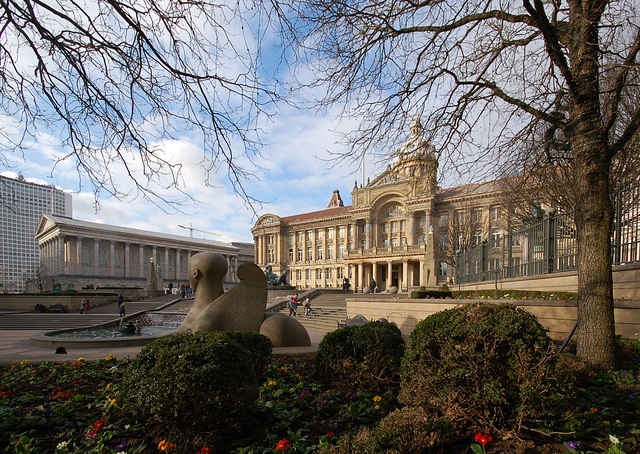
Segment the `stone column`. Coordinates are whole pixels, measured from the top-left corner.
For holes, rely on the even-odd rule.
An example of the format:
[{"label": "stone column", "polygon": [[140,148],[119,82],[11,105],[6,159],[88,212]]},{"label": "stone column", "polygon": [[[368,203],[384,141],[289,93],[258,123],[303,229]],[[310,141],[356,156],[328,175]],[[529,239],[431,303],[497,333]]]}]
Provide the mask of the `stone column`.
[{"label": "stone column", "polygon": [[124,267],[124,277],[126,278],[130,277],[130,269],[131,265],[130,260],[130,243],[128,240],[126,243],[125,241],[124,254],[124,261],[123,259]]},{"label": "stone column", "polygon": [[356,287],[355,287],[354,291],[358,289],[358,288],[362,288],[364,287],[363,280],[363,263],[361,262],[357,264],[358,270]]},{"label": "stone column", "polygon": [[144,271],[144,244],[141,243],[139,246],[139,270],[138,277],[141,278],[145,278]]},{"label": "stone column", "polygon": [[415,216],[413,212],[410,216],[409,221],[409,231],[407,237],[407,243],[409,246],[414,245],[415,229]]},{"label": "stone column", "polygon": [[425,271],[425,261],[426,260],[422,259],[419,262],[419,268],[420,266],[419,273],[419,282],[420,286],[426,286]]},{"label": "stone column", "polygon": [[83,269],[83,237],[81,236],[77,236],[76,239],[76,258],[77,262],[76,269],[76,274],[81,276],[84,274]]},{"label": "stone column", "polygon": [[387,288],[391,287],[393,285],[392,276],[393,264],[390,260],[388,263],[387,261]]},{"label": "stone column", "polygon": [[164,251],[165,249],[165,253],[163,269],[163,278],[167,280],[169,280],[169,248],[165,246]]},{"label": "stone column", "polygon": [[110,274],[112,278],[115,277],[115,242],[114,240],[110,240],[110,255],[109,259],[110,269]]},{"label": "stone column", "polygon": [[100,274],[99,267],[100,269],[99,260],[99,240],[98,238],[94,238],[94,272],[95,276],[99,276]]},{"label": "stone column", "polygon": [[372,264],[372,277],[376,282],[378,285],[379,287],[380,283],[377,275],[377,262],[374,261]]},{"label": "stone column", "polygon": [[176,281],[181,279],[180,258],[181,254],[181,250],[177,248],[175,254],[175,277]]},{"label": "stone column", "polygon": [[59,273],[62,274],[67,274],[66,271],[66,265],[65,242],[65,235],[62,233],[60,233],[58,241],[59,241],[59,249],[58,247],[59,253],[58,261],[59,265]]},{"label": "stone column", "polygon": [[408,264],[407,260],[403,260],[402,265],[402,281],[401,288],[405,290],[408,290]]}]

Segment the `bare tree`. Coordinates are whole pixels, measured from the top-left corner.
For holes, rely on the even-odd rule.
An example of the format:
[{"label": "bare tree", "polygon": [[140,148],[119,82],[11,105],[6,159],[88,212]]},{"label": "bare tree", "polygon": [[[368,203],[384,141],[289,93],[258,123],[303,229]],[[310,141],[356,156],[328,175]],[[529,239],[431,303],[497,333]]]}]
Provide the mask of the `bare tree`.
[{"label": "bare tree", "polygon": [[[640,50],[640,22],[636,2],[628,0],[539,1],[451,0],[418,2],[399,0],[364,1],[326,0],[305,0],[291,3],[299,15],[300,42],[309,49],[318,75],[316,82],[328,88],[322,103],[343,102],[346,115],[361,115],[362,125],[350,138],[354,152],[381,144],[384,136],[390,136],[415,113],[423,116],[432,133],[432,142],[440,146],[440,167],[452,165],[463,169],[468,164],[478,172],[513,154],[509,144],[533,139],[535,130],[543,130],[551,143],[571,162],[571,177],[575,182],[576,216],[579,255],[578,354],[594,365],[611,368],[614,363],[614,327],[610,246],[612,207],[609,197],[609,176],[614,158],[623,151],[640,126],[640,109],[635,106],[624,120],[620,115],[621,101],[638,71],[637,55]],[[611,83],[599,83],[604,74]]]},{"label": "bare tree", "polygon": [[116,197],[127,195],[122,177],[133,182],[138,194],[165,207],[181,200],[167,193],[181,191],[179,197],[184,199],[181,157],[162,154],[162,140],[187,136],[204,150],[201,165],[206,173],[225,170],[236,192],[251,201],[242,184],[255,170],[252,160],[258,157],[260,143],[259,122],[278,98],[274,85],[262,71],[259,47],[264,31],[255,26],[267,13],[260,2],[163,1],[143,0],[132,2],[117,0],[80,1],[0,0],[0,98],[5,124],[15,126],[1,129],[0,164],[9,166],[8,153],[21,153],[27,160],[30,147],[41,146],[38,134],[60,136],[65,154],[57,160],[72,160],[81,179],[89,179],[97,198],[105,191]]},{"label": "bare tree", "polygon": [[438,236],[436,248],[437,261],[444,261],[453,268],[456,266],[458,253],[466,251],[479,244],[486,235],[486,228],[479,210],[472,207],[471,204],[466,204],[457,209],[452,218],[450,218],[445,226],[438,228]]},{"label": "bare tree", "polygon": [[27,279],[27,283],[28,287],[34,288],[41,293],[46,290],[53,290],[53,278],[49,274],[45,265],[42,264],[36,268],[31,276]]}]

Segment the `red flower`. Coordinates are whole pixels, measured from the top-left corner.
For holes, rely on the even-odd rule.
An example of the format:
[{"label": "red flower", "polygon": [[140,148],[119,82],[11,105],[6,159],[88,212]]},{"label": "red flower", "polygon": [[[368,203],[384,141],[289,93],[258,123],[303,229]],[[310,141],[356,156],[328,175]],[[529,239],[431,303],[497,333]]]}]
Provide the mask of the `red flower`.
[{"label": "red flower", "polygon": [[56,393],[63,390],[63,388],[59,386],[53,389],[54,394],[55,393]]},{"label": "red flower", "polygon": [[334,436],[333,432],[328,432],[326,435],[331,437]]},{"label": "red flower", "polygon": [[489,442],[493,441],[492,437],[488,435],[489,434],[484,435],[481,433],[477,433],[475,436],[475,441],[479,443],[484,446],[485,445]]},{"label": "red flower", "polygon": [[199,451],[195,454],[209,454],[213,451],[209,447],[205,446]]},{"label": "red flower", "polygon": [[91,424],[91,428],[95,430],[99,430],[108,422],[103,418]]},{"label": "red flower", "polygon": [[280,452],[285,453],[291,448],[291,444],[286,439],[281,439],[276,447],[276,451],[282,451]]}]

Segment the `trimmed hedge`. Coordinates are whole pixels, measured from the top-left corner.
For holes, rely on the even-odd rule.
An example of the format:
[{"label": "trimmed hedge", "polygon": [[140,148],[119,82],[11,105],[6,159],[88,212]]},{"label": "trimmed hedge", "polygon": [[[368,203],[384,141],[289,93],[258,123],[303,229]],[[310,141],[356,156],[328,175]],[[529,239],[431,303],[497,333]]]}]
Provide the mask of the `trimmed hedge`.
[{"label": "trimmed hedge", "polygon": [[[161,338],[148,345],[135,357],[116,390],[115,397],[119,409],[146,424],[155,424],[162,431],[184,437],[192,437],[198,434],[218,430],[221,422],[237,413],[251,411],[259,395],[259,388],[256,376],[256,369],[262,368],[262,361],[266,343],[262,341],[253,344],[259,334],[204,332],[176,334]],[[249,353],[246,344],[258,345]]]},{"label": "trimmed hedge", "polygon": [[386,322],[374,322],[359,326],[345,327],[326,334],[319,345],[316,360],[316,370],[322,379],[347,387],[366,387],[371,391],[385,389],[392,383],[397,383],[399,369],[404,350],[404,343],[399,328],[393,324]]}]

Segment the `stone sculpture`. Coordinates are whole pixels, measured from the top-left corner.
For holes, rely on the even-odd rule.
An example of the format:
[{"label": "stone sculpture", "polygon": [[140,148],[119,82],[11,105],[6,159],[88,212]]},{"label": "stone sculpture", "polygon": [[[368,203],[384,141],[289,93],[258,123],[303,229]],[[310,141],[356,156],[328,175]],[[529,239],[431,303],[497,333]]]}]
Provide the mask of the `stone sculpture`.
[{"label": "stone sculpture", "polygon": [[177,331],[182,332],[190,331],[194,332],[199,331],[205,332],[234,330],[259,332],[270,338],[274,347],[299,346],[311,345],[310,339],[306,330],[298,321],[280,313],[266,313],[267,289],[266,276],[256,264],[246,263],[239,265],[237,275],[240,281],[236,286],[225,293],[222,282],[228,267],[227,260],[220,254],[212,252],[202,252],[191,257],[188,265],[189,281],[196,294],[191,310]]}]

